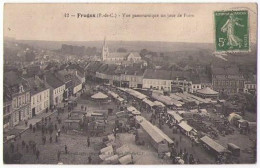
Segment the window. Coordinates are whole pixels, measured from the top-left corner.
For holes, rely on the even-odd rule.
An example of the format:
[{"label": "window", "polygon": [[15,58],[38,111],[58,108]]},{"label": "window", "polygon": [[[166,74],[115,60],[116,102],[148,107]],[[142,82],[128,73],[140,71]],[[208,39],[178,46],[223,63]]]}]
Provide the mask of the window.
[{"label": "window", "polygon": [[16,123],[17,119],[17,115],[18,114],[14,113],[15,117],[14,115],[14,120]]},{"label": "window", "polygon": [[26,98],[24,94],[22,97],[22,104],[25,104],[25,98]]},{"label": "window", "polygon": [[21,104],[21,97],[19,97],[18,100],[18,106],[22,105]]},{"label": "window", "polygon": [[13,107],[16,108],[17,106],[17,100],[18,99],[14,98],[13,103]]},{"label": "window", "polygon": [[30,100],[30,95],[31,94],[27,93],[27,102],[31,101]]}]

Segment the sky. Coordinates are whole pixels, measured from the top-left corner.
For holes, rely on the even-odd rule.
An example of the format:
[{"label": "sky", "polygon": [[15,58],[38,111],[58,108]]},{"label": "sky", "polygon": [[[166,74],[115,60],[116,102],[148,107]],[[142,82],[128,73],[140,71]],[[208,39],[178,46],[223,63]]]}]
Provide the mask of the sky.
[{"label": "sky", "polygon": [[[105,36],[108,41],[155,41],[178,42],[209,43],[214,43],[214,11],[227,10],[243,10],[245,9],[249,11],[250,41],[256,43],[257,33],[257,5],[253,3],[241,4],[83,4],[52,4],[5,4],[4,9],[4,36],[13,37],[19,40],[35,40],[58,41],[98,41],[103,40]],[[152,14],[157,15],[166,14],[182,14],[182,17],[168,18],[131,18],[122,17],[123,13],[130,14]],[[96,14],[100,13],[105,14],[116,14],[121,17],[113,18],[77,18],[77,13],[84,14]],[[65,17],[65,12],[76,17]],[[193,15],[193,17],[183,17],[183,14]]]}]

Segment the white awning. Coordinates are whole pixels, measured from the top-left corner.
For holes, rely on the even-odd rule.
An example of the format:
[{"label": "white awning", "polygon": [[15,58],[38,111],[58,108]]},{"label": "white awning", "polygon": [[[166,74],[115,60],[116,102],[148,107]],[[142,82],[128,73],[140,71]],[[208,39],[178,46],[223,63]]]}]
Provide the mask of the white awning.
[{"label": "white awning", "polygon": [[119,159],[120,164],[123,164],[124,165],[132,163],[132,158],[131,154],[127,154],[129,155],[124,156]]},{"label": "white awning", "polygon": [[91,96],[91,98],[96,99],[105,99],[109,97],[101,92],[99,92]]},{"label": "white awning", "polygon": [[185,131],[190,132],[193,128],[185,122],[184,121],[179,124],[179,126],[185,130]]}]

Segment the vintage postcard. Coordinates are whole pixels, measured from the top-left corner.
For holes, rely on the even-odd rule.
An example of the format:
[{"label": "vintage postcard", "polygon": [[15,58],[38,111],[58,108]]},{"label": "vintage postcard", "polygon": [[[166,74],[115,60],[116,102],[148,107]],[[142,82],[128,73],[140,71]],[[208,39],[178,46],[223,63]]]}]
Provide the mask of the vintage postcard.
[{"label": "vintage postcard", "polygon": [[246,164],[255,165],[257,161],[257,24],[258,15],[257,3],[202,3],[140,4],[44,3],[6,3],[4,7],[3,84],[3,160],[5,165],[9,164],[96,165],[119,165],[132,164],[136,165],[207,164]]}]

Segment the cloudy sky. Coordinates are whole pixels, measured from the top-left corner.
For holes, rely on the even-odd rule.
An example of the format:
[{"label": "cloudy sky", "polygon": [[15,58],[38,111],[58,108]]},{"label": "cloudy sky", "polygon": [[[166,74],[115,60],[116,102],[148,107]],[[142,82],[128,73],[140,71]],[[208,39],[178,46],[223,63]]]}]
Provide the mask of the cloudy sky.
[{"label": "cloudy sky", "polygon": [[[5,4],[4,13],[4,36],[13,37],[17,39],[30,40],[67,41],[94,41],[103,40],[105,35],[108,40],[147,41],[160,41],[185,42],[214,43],[214,19],[213,12],[221,10],[241,10],[245,9],[249,11],[249,20],[251,42],[256,42],[257,20],[257,5],[252,3],[250,4]],[[122,17],[123,13],[131,14],[186,14],[193,15],[193,17],[169,18],[126,18]],[[90,14],[105,13],[109,14],[113,13],[122,16],[115,18],[88,18],[64,17],[65,12],[72,15],[83,14]]]}]

